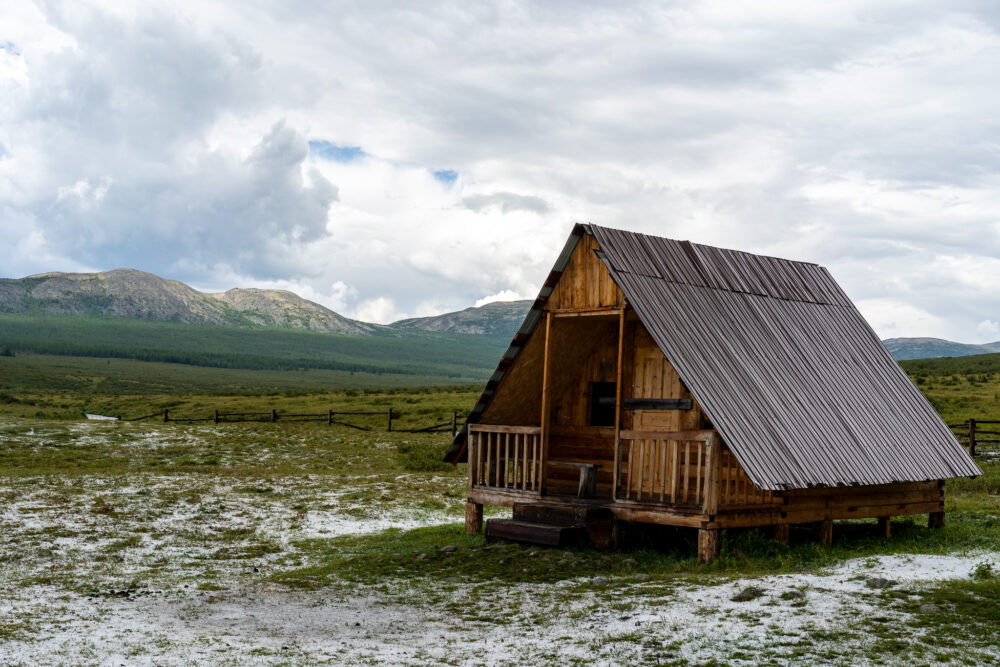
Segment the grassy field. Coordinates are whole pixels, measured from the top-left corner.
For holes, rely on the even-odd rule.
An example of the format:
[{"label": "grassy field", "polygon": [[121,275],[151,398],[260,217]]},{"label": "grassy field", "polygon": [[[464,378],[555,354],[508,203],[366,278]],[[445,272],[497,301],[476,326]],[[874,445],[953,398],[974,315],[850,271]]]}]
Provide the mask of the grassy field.
[{"label": "grassy field", "polygon": [[219,368],[283,371],[310,370],[342,371],[346,381],[335,388],[357,387],[348,379],[351,373],[382,377],[381,386],[390,386],[439,383],[445,377],[450,384],[485,380],[510,339],[497,337],[415,331],[397,332],[386,330],[370,336],[352,336],[273,328],[246,328],[200,325],[154,320],[136,320],[108,317],[0,314],[0,353],[27,353],[107,359],[126,359]]},{"label": "grassy field", "polygon": [[1000,419],[1000,354],[989,354],[964,357],[902,361],[901,365],[948,423],[958,423],[969,418],[984,419]]},{"label": "grassy field", "polygon": [[[385,432],[382,418],[371,418],[368,432],[316,424],[210,424],[80,422],[80,411],[139,413],[168,408],[175,414],[206,414],[215,409],[341,410],[395,408],[399,427],[426,425],[472,407],[478,387],[326,390],[324,371],[257,371],[27,354],[0,358],[0,594],[0,663],[5,664],[708,664],[996,664],[1000,658],[1000,447],[980,447],[981,478],[947,481],[946,528],[928,531],[924,517],[894,521],[891,541],[876,539],[874,521],[837,521],[833,548],[821,548],[807,528],[795,529],[787,548],[752,530],[725,532],[720,560],[708,566],[697,564],[694,531],[663,531],[625,554],[492,543],[463,532],[465,469],[440,463],[449,435]],[[943,361],[907,369],[948,421],[996,416],[1000,373],[982,368],[967,373]]]},{"label": "grassy field", "polygon": [[[302,664],[444,664],[489,662],[495,664],[684,664],[727,663],[900,664],[980,663],[1000,660],[994,638],[999,625],[1000,464],[987,451],[984,479],[948,483],[948,526],[933,532],[916,520],[897,521],[889,543],[876,540],[874,522],[837,522],[835,547],[821,549],[807,530],[795,530],[788,548],[752,530],[725,534],[721,560],[709,566],[698,565],[692,530],[664,533],[659,541],[626,553],[601,553],[586,549],[555,550],[486,541],[463,533],[464,471],[439,462],[448,436],[356,431],[310,424],[206,425],[97,423],[4,418],[0,423],[0,560],[0,662],[7,664],[216,662]],[[432,413],[451,401],[450,395],[411,395],[413,411]],[[885,589],[867,585],[872,576],[898,581]]]}]

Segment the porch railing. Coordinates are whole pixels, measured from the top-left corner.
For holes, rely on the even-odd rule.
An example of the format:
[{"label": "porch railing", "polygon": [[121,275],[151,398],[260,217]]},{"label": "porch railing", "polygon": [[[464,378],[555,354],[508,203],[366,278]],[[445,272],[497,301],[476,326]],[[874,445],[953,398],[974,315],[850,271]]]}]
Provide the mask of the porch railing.
[{"label": "porch railing", "polygon": [[468,488],[487,488],[538,494],[541,487],[541,428],[537,426],[518,426],[469,424]]},{"label": "porch railing", "polygon": [[616,500],[703,507],[717,502],[711,472],[720,455],[721,441],[714,430],[681,431],[671,432],[623,430],[620,435],[616,469]]},{"label": "porch railing", "polygon": [[780,503],[781,499],[772,492],[759,490],[753,484],[730,451],[722,446],[721,439],[715,430],[702,430],[669,432],[624,430],[620,434],[616,463],[615,500],[623,501],[697,508],[707,514],[714,514],[721,508],[748,507]]}]

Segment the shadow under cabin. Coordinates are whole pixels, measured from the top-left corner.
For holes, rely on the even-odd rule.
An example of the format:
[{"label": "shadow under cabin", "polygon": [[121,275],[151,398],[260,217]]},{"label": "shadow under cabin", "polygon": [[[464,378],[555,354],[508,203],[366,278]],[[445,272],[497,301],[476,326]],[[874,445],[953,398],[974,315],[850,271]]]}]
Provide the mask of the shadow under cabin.
[{"label": "shadow under cabin", "polygon": [[468,462],[467,531],[482,531],[484,505],[512,507],[512,518],[487,521],[486,536],[556,546],[587,536],[601,549],[620,542],[625,525],[657,524],[698,529],[698,557],[706,562],[717,558],[719,529],[757,526],[772,526],[775,538],[787,542],[789,524],[815,524],[820,541],[830,544],[834,519],[877,518],[880,532],[888,537],[890,516],[928,514],[930,527],[944,525],[944,479],[983,474],[828,272],[820,266],[590,225],[576,225],[520,329],[446,454],[446,462]]}]

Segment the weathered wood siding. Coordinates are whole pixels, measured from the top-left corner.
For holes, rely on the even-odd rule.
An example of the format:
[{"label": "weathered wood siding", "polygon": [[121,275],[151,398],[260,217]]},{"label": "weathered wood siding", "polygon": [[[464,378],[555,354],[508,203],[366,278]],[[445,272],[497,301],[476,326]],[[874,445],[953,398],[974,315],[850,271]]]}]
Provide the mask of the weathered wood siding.
[{"label": "weathered wood siding", "polygon": [[594,308],[621,305],[624,299],[621,291],[613,281],[604,263],[593,252],[599,247],[594,236],[586,235],[579,243],[547,303],[547,309]]},{"label": "weathered wood siding", "polygon": [[692,410],[637,410],[631,412],[630,421],[626,420],[626,427],[636,430],[660,430],[673,431],[698,429],[703,427],[703,413],[697,402],[681,381],[679,375],[641,324],[637,321],[626,329],[626,346],[632,349],[631,362],[624,396],[631,398],[691,399],[694,403]]}]

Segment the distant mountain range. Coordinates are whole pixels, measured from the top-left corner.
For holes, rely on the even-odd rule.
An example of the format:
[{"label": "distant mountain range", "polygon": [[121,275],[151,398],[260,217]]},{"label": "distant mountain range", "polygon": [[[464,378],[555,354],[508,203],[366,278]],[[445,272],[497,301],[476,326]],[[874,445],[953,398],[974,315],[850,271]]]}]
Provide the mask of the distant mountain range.
[{"label": "distant mountain range", "polygon": [[509,302],[494,302],[478,307],[471,307],[461,311],[434,316],[401,320],[389,325],[393,328],[402,331],[409,330],[419,330],[439,332],[492,335],[501,335],[511,339],[523,321],[533,302],[529,299]]},{"label": "distant mountain range", "polygon": [[[389,332],[407,333],[420,331],[492,336],[509,338],[513,336],[532,304],[530,300],[491,303],[441,315],[401,320],[389,325],[380,325],[351,319],[288,291],[278,290],[237,288],[216,294],[200,292],[183,283],[133,269],[117,269],[98,273],[45,273],[18,279],[0,279],[0,313],[42,313],[117,317],[245,327],[264,326],[361,336]],[[882,341],[897,360],[1000,353],[1000,341],[980,345],[966,344],[933,338],[893,338]]]},{"label": "distant mountain range", "polygon": [[963,344],[936,338],[891,338],[883,341],[884,345],[897,360],[945,357],[957,357],[996,353],[1000,353],[1000,341],[983,344]]},{"label": "distant mountain range", "polygon": [[243,326],[268,326],[352,335],[368,335],[381,331],[423,331],[512,336],[524,318],[532,301],[498,302],[438,316],[407,319],[387,326],[350,319],[323,306],[284,290],[237,288],[216,294],[200,292],[183,283],[133,269],[118,269],[99,273],[45,273],[18,279],[0,279],[0,313],[45,313],[66,315],[111,316],[132,319],[168,320],[196,324]]}]

